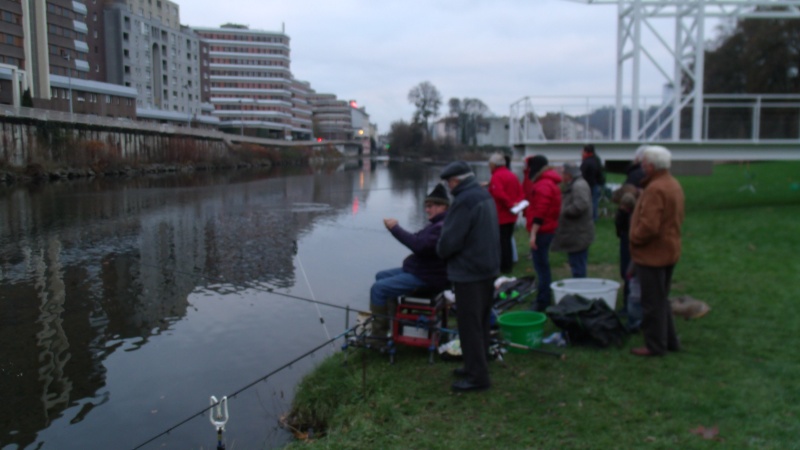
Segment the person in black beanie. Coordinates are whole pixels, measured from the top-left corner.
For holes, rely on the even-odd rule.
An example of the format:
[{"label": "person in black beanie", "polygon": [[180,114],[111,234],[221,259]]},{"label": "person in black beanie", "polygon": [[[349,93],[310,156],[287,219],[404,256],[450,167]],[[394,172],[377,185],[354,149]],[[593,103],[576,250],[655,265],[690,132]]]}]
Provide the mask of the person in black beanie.
[{"label": "person in black beanie", "polygon": [[412,252],[403,262],[402,267],[379,271],[375,276],[375,281],[370,290],[370,310],[373,315],[371,332],[365,342],[372,346],[381,347],[386,343],[392,311],[388,311],[387,300],[409,294],[421,288],[446,289],[448,282],[445,262],[436,255],[436,249],[450,201],[443,184],[437,184],[424,201],[425,212],[429,221],[428,225],[416,233],[411,233],[402,228],[396,219],[386,217],[383,221],[386,228],[399,242],[409,248]]},{"label": "person in black beanie", "polygon": [[464,363],[464,367],[455,369],[454,375],[461,378],[452,384],[452,390],[459,392],[488,390],[490,384],[487,355],[489,346],[490,320],[494,289],[493,283],[500,270],[500,257],[498,220],[494,201],[489,193],[475,179],[474,174],[468,164],[462,161],[456,161],[445,167],[440,176],[446,181],[454,198],[444,224],[437,248],[438,255],[447,262],[448,277],[454,286],[458,315],[457,322]]}]

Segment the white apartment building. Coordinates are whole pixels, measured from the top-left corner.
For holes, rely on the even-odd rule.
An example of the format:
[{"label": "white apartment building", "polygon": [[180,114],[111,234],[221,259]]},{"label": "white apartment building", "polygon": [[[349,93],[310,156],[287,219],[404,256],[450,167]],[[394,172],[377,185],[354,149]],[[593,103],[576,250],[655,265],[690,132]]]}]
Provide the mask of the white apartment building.
[{"label": "white apartment building", "polygon": [[293,124],[299,123],[293,120],[293,82],[290,70],[290,39],[285,33],[250,29],[243,25],[228,24],[217,28],[192,28],[209,45],[210,100],[215,109],[214,113],[220,120],[220,128],[229,132],[235,132],[257,137],[287,139],[292,137]]}]

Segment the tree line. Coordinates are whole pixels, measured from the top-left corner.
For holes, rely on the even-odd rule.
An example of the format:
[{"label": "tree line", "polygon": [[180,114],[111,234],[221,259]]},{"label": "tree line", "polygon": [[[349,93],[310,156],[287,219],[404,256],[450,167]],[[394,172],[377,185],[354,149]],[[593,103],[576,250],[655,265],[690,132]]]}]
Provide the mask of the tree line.
[{"label": "tree line", "polygon": [[475,98],[450,98],[447,103],[448,112],[439,123],[438,130],[442,134],[435,139],[431,121],[439,116],[439,111],[442,105],[442,97],[438,89],[431,82],[425,81],[413,87],[408,94],[408,101],[416,107],[410,122],[400,121],[392,122],[389,134],[389,143],[392,154],[400,156],[419,156],[443,159],[449,159],[464,152],[475,151],[478,144],[477,137],[479,133],[487,131],[489,126],[487,118],[491,113],[488,107],[482,100]]}]

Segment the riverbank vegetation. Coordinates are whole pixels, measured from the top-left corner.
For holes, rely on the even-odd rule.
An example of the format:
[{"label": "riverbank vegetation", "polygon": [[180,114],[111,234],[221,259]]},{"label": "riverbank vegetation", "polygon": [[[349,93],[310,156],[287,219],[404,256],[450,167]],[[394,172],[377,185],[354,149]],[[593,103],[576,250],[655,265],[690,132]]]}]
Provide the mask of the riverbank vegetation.
[{"label": "riverbank vegetation", "polygon": [[165,173],[183,173],[187,172],[306,165],[321,161],[341,160],[343,156],[333,147],[301,147],[275,148],[249,143],[227,146],[226,152],[210,152],[198,147],[192,138],[174,138],[169,147],[160,152],[160,157],[153,156],[149,162],[124,157],[117,146],[98,140],[84,140],[51,132],[47,137],[48,150],[39,151],[35,161],[22,168],[12,168],[0,164],[0,183],[79,179],[98,177],[131,176]]},{"label": "riverbank vegetation", "polygon": [[[357,349],[330,357],[300,383],[290,415],[299,435],[311,434],[309,440],[292,442],[289,448],[720,448],[782,449],[795,447],[800,430],[800,349],[795,343],[800,327],[800,312],[796,299],[800,269],[800,162],[778,162],[747,165],[717,165],[711,177],[679,177],[685,191],[687,216],[684,227],[684,252],[674,274],[672,296],[689,295],[707,302],[713,309],[704,317],[691,321],[675,321],[684,349],[667,357],[643,358],[630,355],[629,348],[642,345],[641,334],[631,335],[624,346],[603,349],[589,347],[545,348],[566,353],[565,361],[537,353],[505,355],[504,361],[491,362],[492,389],[481,393],[457,394],[451,393],[452,371],[460,363],[439,361],[429,366],[426,349],[399,347],[395,365],[389,365],[387,355]],[[618,279],[617,257],[618,245],[610,215],[598,220],[597,240],[591,248],[589,276]],[[516,276],[532,274],[524,230],[517,230],[516,239],[521,257],[515,268]],[[552,254],[555,280],[569,276],[564,254]],[[544,335],[556,330],[549,321]]]}]

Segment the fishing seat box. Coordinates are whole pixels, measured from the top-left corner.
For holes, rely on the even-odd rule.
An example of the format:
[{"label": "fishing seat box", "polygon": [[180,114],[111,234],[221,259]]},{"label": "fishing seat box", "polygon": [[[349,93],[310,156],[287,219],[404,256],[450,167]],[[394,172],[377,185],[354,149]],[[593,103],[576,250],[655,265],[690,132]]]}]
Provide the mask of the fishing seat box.
[{"label": "fishing seat box", "polygon": [[409,295],[398,297],[395,315],[392,325],[392,338],[395,343],[409,346],[422,347],[431,349],[438,346],[441,334],[440,328],[447,326],[448,304],[441,290],[428,290],[413,293]]}]

